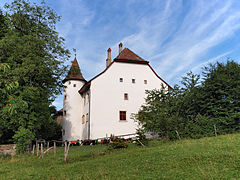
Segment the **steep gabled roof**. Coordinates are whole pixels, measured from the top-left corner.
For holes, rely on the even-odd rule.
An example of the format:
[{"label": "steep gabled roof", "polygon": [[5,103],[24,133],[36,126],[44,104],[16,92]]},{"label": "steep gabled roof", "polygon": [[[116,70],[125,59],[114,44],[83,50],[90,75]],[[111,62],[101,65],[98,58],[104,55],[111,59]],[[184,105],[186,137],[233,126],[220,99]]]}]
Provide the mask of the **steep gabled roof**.
[{"label": "steep gabled roof", "polygon": [[68,80],[81,80],[86,82],[86,81],[83,76],[81,72],[76,58],[75,58],[73,62],[69,72],[68,73],[67,77],[62,81],[65,82]]},{"label": "steep gabled roof", "polygon": [[87,82],[84,85],[78,92],[81,94],[82,94],[87,91],[90,87],[91,85],[91,81],[97,78],[98,77],[110,68],[111,65],[115,62],[133,63],[136,64],[144,64],[149,66],[149,67],[157,77],[161,80],[167,85],[169,89],[172,89],[170,85],[165,82],[162,78],[157,75],[157,74],[149,64],[149,62],[140,57],[133,52],[127,48],[126,48],[120,52],[120,53],[111,63],[104,71],[97,75]]},{"label": "steep gabled roof", "polygon": [[120,54],[113,60],[131,60],[142,61],[146,61],[140,57],[133,52],[127,48],[123,48],[125,49],[120,52]]}]

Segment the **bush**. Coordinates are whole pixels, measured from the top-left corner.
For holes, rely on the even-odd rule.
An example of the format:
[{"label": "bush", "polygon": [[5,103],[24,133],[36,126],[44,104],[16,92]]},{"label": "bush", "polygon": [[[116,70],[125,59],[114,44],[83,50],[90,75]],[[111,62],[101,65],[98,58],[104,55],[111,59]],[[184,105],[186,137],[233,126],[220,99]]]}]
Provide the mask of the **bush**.
[{"label": "bush", "polygon": [[16,144],[16,148],[17,152],[21,153],[26,151],[27,145],[29,145],[34,138],[35,137],[33,133],[29,130],[24,128],[25,127],[20,127],[13,137],[15,144]]},{"label": "bush", "polygon": [[137,135],[137,139],[140,141],[137,141],[138,146],[139,145],[143,145],[141,144],[146,145],[148,144],[148,141],[146,137],[144,128],[140,127],[136,130]]},{"label": "bush", "polygon": [[127,148],[128,146],[128,144],[122,139],[119,138],[115,139],[109,143],[108,148],[110,150],[114,149]]}]

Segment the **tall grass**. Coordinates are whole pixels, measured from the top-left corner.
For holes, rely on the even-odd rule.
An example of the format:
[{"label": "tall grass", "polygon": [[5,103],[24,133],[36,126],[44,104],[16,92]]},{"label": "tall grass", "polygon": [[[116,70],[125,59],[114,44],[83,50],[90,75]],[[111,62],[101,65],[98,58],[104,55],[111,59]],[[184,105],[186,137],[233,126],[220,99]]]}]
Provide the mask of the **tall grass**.
[{"label": "tall grass", "polygon": [[102,147],[91,149],[80,149],[76,147],[70,148],[69,154],[68,163],[64,163],[63,148],[58,148],[56,159],[51,152],[42,159],[31,155],[19,155],[12,157],[0,157],[0,179],[240,179],[240,134],[235,134],[217,137],[205,138],[194,140],[184,140],[172,142],[155,141],[151,141],[148,147],[142,147],[130,145],[128,149],[116,150],[108,152],[106,147]]}]

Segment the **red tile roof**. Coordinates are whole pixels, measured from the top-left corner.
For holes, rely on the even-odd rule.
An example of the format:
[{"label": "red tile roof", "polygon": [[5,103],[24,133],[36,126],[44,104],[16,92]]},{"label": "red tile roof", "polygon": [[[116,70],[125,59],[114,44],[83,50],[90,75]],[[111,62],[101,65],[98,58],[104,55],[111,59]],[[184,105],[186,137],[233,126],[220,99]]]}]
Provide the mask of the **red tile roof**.
[{"label": "red tile roof", "polygon": [[83,76],[81,72],[76,58],[75,58],[73,62],[69,72],[68,73],[67,77],[62,81],[65,82],[68,80],[79,80],[86,81]]},{"label": "red tile roof", "polygon": [[157,75],[157,74],[149,64],[149,62],[143,59],[127,48],[121,51],[121,52],[111,63],[105,70],[90,80],[86,83],[84,85],[78,92],[81,94],[82,94],[87,91],[90,87],[91,85],[91,81],[93,80],[102,74],[109,69],[111,65],[115,62],[135,63],[139,64],[143,64],[148,65],[155,75],[167,85],[169,89],[172,89],[170,85],[165,82],[162,78]]},{"label": "red tile roof", "polygon": [[123,48],[125,49],[121,51],[121,53],[113,60],[127,60],[142,61],[146,61],[140,57],[133,52],[127,48]]}]

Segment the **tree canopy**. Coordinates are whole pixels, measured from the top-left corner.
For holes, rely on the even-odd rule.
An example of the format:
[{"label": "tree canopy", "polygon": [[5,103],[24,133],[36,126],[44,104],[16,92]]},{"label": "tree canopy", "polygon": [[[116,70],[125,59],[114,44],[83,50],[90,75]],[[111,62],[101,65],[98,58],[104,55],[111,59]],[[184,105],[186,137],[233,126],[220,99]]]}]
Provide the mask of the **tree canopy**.
[{"label": "tree canopy", "polygon": [[51,105],[56,95],[61,92],[62,84],[62,78],[66,71],[64,63],[69,57],[69,52],[64,46],[64,39],[60,37],[55,27],[60,18],[56,13],[43,2],[40,5],[23,0],[15,0],[10,4],[6,4],[0,14],[0,63],[2,67],[9,67],[7,68],[1,68],[0,83],[1,92],[0,101],[0,143],[12,142],[14,134],[20,136],[19,131],[25,132],[24,129],[33,134],[28,137],[43,138],[47,139],[56,135],[54,131],[59,131],[51,117],[52,113],[52,109]]},{"label": "tree canopy", "polygon": [[205,136],[212,136],[215,134],[214,125],[217,129],[217,133],[221,134],[237,132],[240,130],[240,65],[233,61],[228,60],[226,64],[217,62],[216,64],[211,64],[203,68],[203,73],[202,71],[203,78],[200,83],[200,75],[197,75],[190,72],[183,78],[180,86],[175,84],[174,88],[168,91],[163,88],[160,90],[147,91],[146,104],[142,106],[135,118],[141,123],[145,130],[157,133],[162,137],[166,137],[170,139],[174,139],[179,138],[178,135],[182,137],[198,138]]}]

